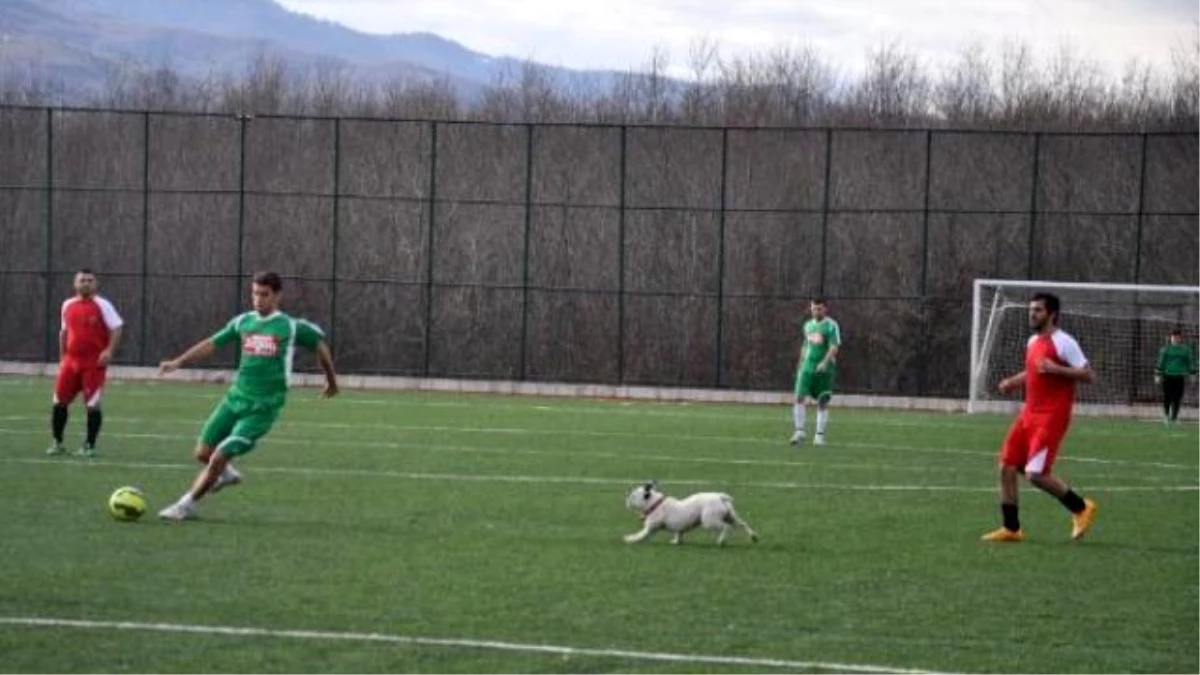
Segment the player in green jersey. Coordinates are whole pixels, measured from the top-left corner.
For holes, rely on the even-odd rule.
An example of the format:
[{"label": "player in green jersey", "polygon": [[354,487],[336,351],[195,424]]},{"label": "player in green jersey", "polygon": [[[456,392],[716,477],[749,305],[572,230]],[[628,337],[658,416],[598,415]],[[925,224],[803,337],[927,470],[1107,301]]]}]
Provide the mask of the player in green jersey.
[{"label": "player in green jersey", "polygon": [[1184,342],[1184,333],[1182,329],[1175,329],[1170,334],[1168,343],[1162,347],[1156,360],[1155,369],[1155,382],[1162,385],[1164,408],[1164,424],[1170,426],[1177,421],[1186,388],[1186,379],[1190,376],[1194,378],[1198,370],[1196,357],[1192,347]]},{"label": "player in green jersey", "polygon": [[231,463],[234,459],[250,452],[259,440],[268,433],[285,404],[297,346],[313,350],[327,382],[322,397],[330,398],[339,392],[331,353],[322,330],[310,322],[289,316],[278,309],[283,282],[274,271],[255,274],[252,284],[252,311],[237,316],[215,334],[191,347],[177,358],[160,362],[160,374],[170,373],[190,363],[209,357],[219,348],[236,342],[241,353],[235,382],[204,425],[194,455],[204,466],[187,492],[176,502],[159,513],[159,517],[170,520],[183,520],[195,517],[195,504],[207,494],[241,482],[242,478]]},{"label": "player in green jersey", "polygon": [[836,360],[841,343],[840,329],[836,321],[827,315],[827,305],[824,299],[816,298],[810,302],[810,319],[803,324],[803,341],[800,345],[795,386],[795,400],[793,408],[794,433],[790,441],[794,445],[802,444],[807,435],[806,430],[807,404],[812,401],[817,404],[815,445],[823,445],[828,424],[828,406],[833,394],[833,385],[836,373]]}]

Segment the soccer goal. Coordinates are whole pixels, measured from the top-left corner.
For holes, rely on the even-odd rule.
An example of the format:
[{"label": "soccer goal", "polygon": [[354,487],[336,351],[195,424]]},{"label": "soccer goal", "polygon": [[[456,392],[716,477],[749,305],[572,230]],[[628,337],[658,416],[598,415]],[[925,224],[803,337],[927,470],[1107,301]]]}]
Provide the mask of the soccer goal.
[{"label": "soccer goal", "polygon": [[[968,408],[970,412],[1009,411],[1016,407],[1014,401],[995,390],[1000,379],[1023,370],[1025,346],[1030,335],[1027,320],[1028,298],[1039,290],[1056,294],[1061,300],[1060,327],[1076,337],[1096,372],[1096,382],[1078,387],[1077,408],[1081,413],[1133,417],[1161,416],[1161,390],[1154,380],[1154,369],[1158,353],[1173,328],[1183,328],[1186,342],[1195,347],[1200,319],[1200,287],[1075,283],[1039,281],[979,279],[974,282],[971,339],[970,386]],[[1189,382],[1180,416],[1196,420],[1198,401],[1196,384]]]}]

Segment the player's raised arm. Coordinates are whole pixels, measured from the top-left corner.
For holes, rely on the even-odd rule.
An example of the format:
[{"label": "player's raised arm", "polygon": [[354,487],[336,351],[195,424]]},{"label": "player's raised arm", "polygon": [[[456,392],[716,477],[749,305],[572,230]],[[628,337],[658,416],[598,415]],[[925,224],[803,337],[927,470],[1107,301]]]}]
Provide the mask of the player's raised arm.
[{"label": "player's raised arm", "polygon": [[165,360],[160,363],[160,374],[170,373],[194,362],[208,358],[219,348],[236,340],[238,336],[238,324],[247,315],[243,314],[231,320],[215,334],[195,344],[175,359]]},{"label": "player's raised arm", "polygon": [[196,361],[205,359],[212,355],[216,350],[216,345],[212,338],[207,338],[192,346],[182,354],[174,359],[165,360],[160,363],[160,374],[170,373]]}]

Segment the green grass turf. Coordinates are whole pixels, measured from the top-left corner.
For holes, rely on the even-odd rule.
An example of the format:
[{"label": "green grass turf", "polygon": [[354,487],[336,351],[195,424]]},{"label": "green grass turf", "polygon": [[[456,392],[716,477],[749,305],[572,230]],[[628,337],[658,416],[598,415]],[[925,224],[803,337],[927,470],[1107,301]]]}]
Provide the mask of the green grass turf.
[{"label": "green grass turf", "polygon": [[[134,525],[113,522],[103,508],[111,490],[130,483],[144,488],[155,511],[180,495],[197,470],[189,455],[199,426],[222,392],[216,385],[110,384],[99,460],[46,457],[50,380],[0,377],[0,619],[16,617],[378,634],[694,655],[719,655],[825,664],[781,670],[837,670],[837,664],[971,672],[1198,672],[1198,437],[1195,425],[1168,431],[1155,423],[1078,419],[1055,470],[1102,505],[1096,527],[1083,542],[1069,542],[1070,518],[1057,502],[1025,485],[1021,512],[1028,540],[1018,545],[982,544],[978,536],[997,525],[994,458],[1008,418],[833,409],[828,447],[790,448],[790,410],[781,407],[359,392],[322,402],[312,390],[297,390],[274,433],[240,464],[247,482],[201,503],[201,521],[160,523],[152,511]],[[0,624],[0,672],[166,672],[773,672],[777,668],[597,655],[567,655],[345,640]],[[633,484],[652,477],[674,496],[710,489],[733,493],[739,511],[764,537],[756,546],[739,535],[723,550],[700,530],[674,548],[663,535],[636,547],[620,541],[639,524],[622,502]],[[72,448],[82,432],[83,409],[75,407],[68,431]]]}]

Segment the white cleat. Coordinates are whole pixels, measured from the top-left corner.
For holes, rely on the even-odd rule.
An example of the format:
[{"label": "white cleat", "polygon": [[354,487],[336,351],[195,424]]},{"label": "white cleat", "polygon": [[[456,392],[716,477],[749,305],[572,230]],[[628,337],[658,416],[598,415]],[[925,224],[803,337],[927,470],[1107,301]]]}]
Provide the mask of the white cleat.
[{"label": "white cleat", "polygon": [[823,434],[817,434],[814,438],[814,446],[823,446],[826,444],[825,435]]},{"label": "white cleat", "polygon": [[791,437],[790,442],[793,445],[802,445],[806,439],[806,435],[805,431],[801,430],[797,430]]},{"label": "white cleat", "polygon": [[230,487],[240,484],[243,480],[242,475],[231,466],[227,466],[209,491],[214,494],[226,487]]},{"label": "white cleat", "polygon": [[162,509],[158,515],[160,519],[175,521],[181,521],[196,518],[195,508],[185,507],[177,503]]}]

